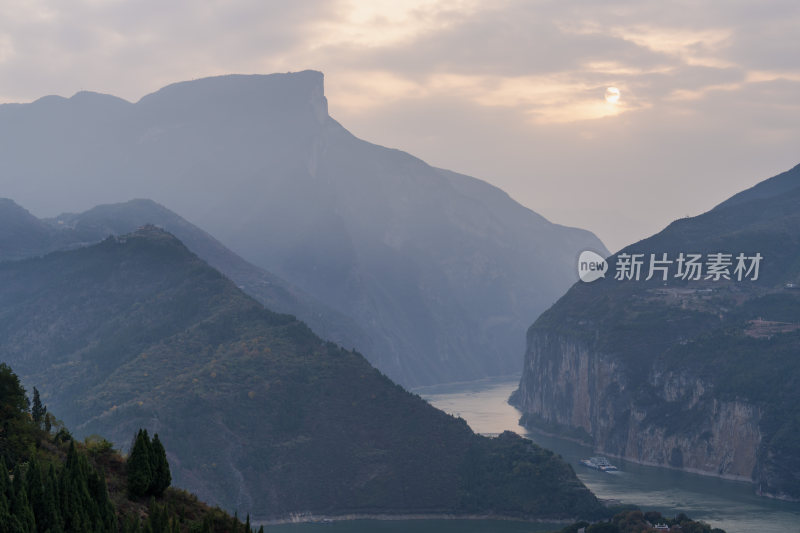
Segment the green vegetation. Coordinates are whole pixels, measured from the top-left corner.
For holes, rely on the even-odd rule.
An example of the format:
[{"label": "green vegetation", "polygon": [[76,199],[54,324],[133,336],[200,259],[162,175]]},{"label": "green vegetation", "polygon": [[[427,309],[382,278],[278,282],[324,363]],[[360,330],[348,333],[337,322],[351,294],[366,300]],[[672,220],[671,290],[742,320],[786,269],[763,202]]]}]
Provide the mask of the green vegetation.
[{"label": "green vegetation", "polygon": [[421,513],[507,515],[530,518],[594,517],[605,510],[564,461],[525,440],[491,439],[475,435],[463,420],[447,415],[392,382],[357,353],[323,341],[295,317],[271,313],[190,252],[173,236],[151,227],[118,239],[112,238],[94,246],[0,266],[0,358],[11,362],[26,382],[37,384],[45,401],[83,435],[102,434],[119,446],[128,444],[138,428],[157,426],[159,445],[153,439],[148,453],[143,433],[132,448],[131,495],[157,494],[158,465],[152,462],[152,450],[162,445],[170,451],[172,482],[228,509],[267,519],[308,512],[320,515]]},{"label": "green vegetation", "polygon": [[657,533],[656,525],[667,525],[671,531],[679,531],[683,533],[725,533],[723,529],[713,528],[705,523],[692,520],[682,513],[671,519],[662,516],[659,512],[651,511],[643,513],[639,510],[629,510],[617,514],[608,521],[591,523],[586,521],[578,522],[562,529],[557,533],[576,533],[581,530],[587,533]]},{"label": "green vegetation", "polygon": [[17,375],[13,373],[10,367],[4,363],[0,363],[0,425],[0,456],[14,460],[24,455],[31,448],[32,441],[27,430],[29,423],[27,414],[29,409],[29,401]]},{"label": "green vegetation", "polygon": [[[63,427],[53,434],[43,429],[41,422],[34,419],[33,409],[29,409],[26,394],[17,377],[6,364],[0,364],[0,421],[3,425],[3,442],[15,444],[4,447],[0,465],[0,533],[246,533],[252,531],[248,521],[244,523],[218,509],[209,508],[188,493],[173,489],[167,490],[169,471],[164,450],[157,438],[151,443],[153,468],[160,475],[153,482],[150,499],[130,496],[133,492],[128,482],[135,467],[130,456],[127,462],[103,439],[91,438],[82,444],[75,441]],[[136,441],[147,442],[147,433],[139,430]],[[39,414],[46,408],[38,403]]]},{"label": "green vegetation", "polygon": [[[494,440],[480,440],[472,444],[464,461],[464,478],[461,495],[461,507],[469,512],[478,514],[490,512],[510,516],[530,516],[541,515],[548,511],[554,515],[568,516],[576,506],[582,505],[575,499],[580,497],[580,484],[571,471],[563,468],[561,459],[552,452],[541,448],[512,432],[506,431]],[[539,484],[542,478],[560,480],[547,494],[542,494]],[[607,511],[603,509],[595,512],[594,517],[605,516]],[[589,514],[583,513],[583,517],[592,518]]]},{"label": "green vegetation", "polygon": [[33,421],[38,427],[42,427],[46,420],[47,410],[46,406],[43,406],[40,397],[39,392],[34,386],[33,402],[31,412],[32,417]]},{"label": "green vegetation", "polygon": [[151,442],[146,430],[140,429],[134,441],[128,461],[128,487],[131,495],[140,497],[148,495],[160,497],[171,484],[171,475],[164,448],[156,434]]}]

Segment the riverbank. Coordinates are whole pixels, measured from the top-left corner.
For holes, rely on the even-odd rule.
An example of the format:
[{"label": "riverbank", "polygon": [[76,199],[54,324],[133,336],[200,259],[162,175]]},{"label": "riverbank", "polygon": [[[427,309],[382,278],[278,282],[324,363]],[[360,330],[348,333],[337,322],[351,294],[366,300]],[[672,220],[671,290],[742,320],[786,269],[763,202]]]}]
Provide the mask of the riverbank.
[{"label": "riverbank", "polygon": [[[666,516],[673,516],[682,512],[695,519],[703,520],[730,533],[782,533],[796,530],[800,519],[800,503],[761,497],[755,494],[751,485],[745,482],[629,462],[622,458],[615,458],[615,463],[622,470],[614,475],[581,467],[580,460],[593,455],[595,450],[577,440],[570,441],[551,434],[547,435],[519,426],[520,412],[506,402],[518,383],[516,378],[503,380],[487,380],[458,387],[450,385],[438,390],[434,387],[427,387],[422,396],[435,406],[455,415],[462,416],[477,433],[499,433],[505,430],[512,430],[561,455],[572,465],[581,480],[603,501],[613,500],[660,512]],[[496,531],[488,527],[485,531]]]},{"label": "riverbank", "polygon": [[572,524],[579,518],[563,519],[527,519],[513,516],[439,513],[382,514],[378,513],[330,515],[317,515],[310,513],[308,514],[300,514],[281,519],[255,519],[251,517],[251,523],[257,526],[270,526],[292,524],[315,523],[347,522],[356,521],[408,521],[425,520],[436,521],[440,520],[469,521],[514,522],[532,524]]},{"label": "riverbank", "polygon": [[[745,476],[740,476],[724,474],[720,474],[700,469],[681,467],[674,467],[669,465],[648,461],[644,461],[593,448],[591,444],[583,439],[567,435],[541,427],[531,423],[526,423],[523,427],[530,432],[539,434],[544,436],[563,440],[591,448],[593,454],[615,459],[622,460],[629,463],[645,466],[677,471],[735,482],[748,484],[752,486],[754,490],[754,494],[757,494],[754,484],[753,479]],[[784,498],[774,498],[787,501],[800,501],[800,500],[787,500]],[[772,498],[774,497],[764,494],[760,494],[760,496]]]}]

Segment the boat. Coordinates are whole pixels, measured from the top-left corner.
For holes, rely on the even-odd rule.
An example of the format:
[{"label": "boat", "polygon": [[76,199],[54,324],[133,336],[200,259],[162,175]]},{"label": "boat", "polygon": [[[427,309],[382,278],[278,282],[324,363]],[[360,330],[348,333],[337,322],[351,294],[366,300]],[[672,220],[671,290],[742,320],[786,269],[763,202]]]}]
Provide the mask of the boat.
[{"label": "boat", "polygon": [[581,460],[580,463],[587,467],[605,472],[613,472],[618,471],[618,468],[609,462],[607,458],[599,456]]}]

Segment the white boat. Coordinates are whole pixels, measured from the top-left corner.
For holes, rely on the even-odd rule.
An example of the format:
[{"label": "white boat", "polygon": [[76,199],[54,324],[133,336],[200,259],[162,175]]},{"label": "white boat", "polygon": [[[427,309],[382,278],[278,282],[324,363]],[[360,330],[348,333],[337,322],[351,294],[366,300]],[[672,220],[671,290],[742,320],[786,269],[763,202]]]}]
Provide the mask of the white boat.
[{"label": "white boat", "polygon": [[618,470],[618,468],[609,462],[607,458],[599,456],[581,460],[580,463],[587,467],[605,472],[613,472]]}]

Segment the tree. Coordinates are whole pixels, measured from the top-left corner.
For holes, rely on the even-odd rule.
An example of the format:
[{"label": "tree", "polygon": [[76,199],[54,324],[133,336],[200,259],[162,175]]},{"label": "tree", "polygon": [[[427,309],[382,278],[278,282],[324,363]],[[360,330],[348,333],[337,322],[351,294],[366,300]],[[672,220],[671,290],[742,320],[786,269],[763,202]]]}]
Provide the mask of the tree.
[{"label": "tree", "polygon": [[4,419],[15,416],[28,411],[29,407],[29,401],[26,396],[24,388],[21,385],[18,377],[6,363],[0,363],[0,415]]},{"label": "tree", "polygon": [[34,422],[37,426],[41,428],[43,423],[46,419],[47,411],[47,407],[42,404],[39,393],[38,389],[34,386],[33,393],[33,402],[31,410],[31,414]]},{"label": "tree", "polygon": [[154,499],[151,499],[148,514],[149,514],[147,527],[145,528],[148,533],[169,533],[170,525],[169,513],[166,506],[161,506],[156,503]]},{"label": "tree", "polygon": [[149,438],[145,430],[140,429],[137,434],[127,462],[128,490],[132,496],[141,497],[147,495],[153,479],[153,474],[151,466],[152,462],[150,455],[150,447]]},{"label": "tree", "polygon": [[[63,522],[59,508],[60,497],[59,492],[59,486],[58,477],[54,465],[50,464],[45,481],[45,495],[46,501],[45,508],[48,509],[48,513],[54,512],[55,521],[50,526],[50,533],[61,533],[62,529],[62,522]],[[47,526],[46,522],[42,525]],[[44,531],[47,531],[46,526]]]},{"label": "tree", "polygon": [[131,495],[140,497],[145,495],[161,497],[166,489],[171,485],[171,474],[164,447],[156,433],[151,443],[147,430],[139,429],[133,443],[130,455],[127,462],[128,476],[128,489]]},{"label": "tree", "polygon": [[36,524],[33,511],[29,503],[25,486],[25,477],[19,463],[17,464],[13,472],[14,479],[12,483],[13,494],[11,500],[10,510],[12,515],[16,517],[22,527],[22,531],[33,533],[36,531]]},{"label": "tree", "polygon": [[164,447],[160,441],[158,434],[155,434],[152,442],[151,451],[151,460],[152,480],[149,493],[157,497],[163,496],[164,491],[171,485],[171,474],[169,465],[166,456],[166,452]]},{"label": "tree", "polygon": [[25,454],[34,439],[33,432],[28,416],[29,406],[29,401],[17,375],[13,373],[10,367],[4,363],[0,363],[0,456],[4,456],[13,462]]}]

